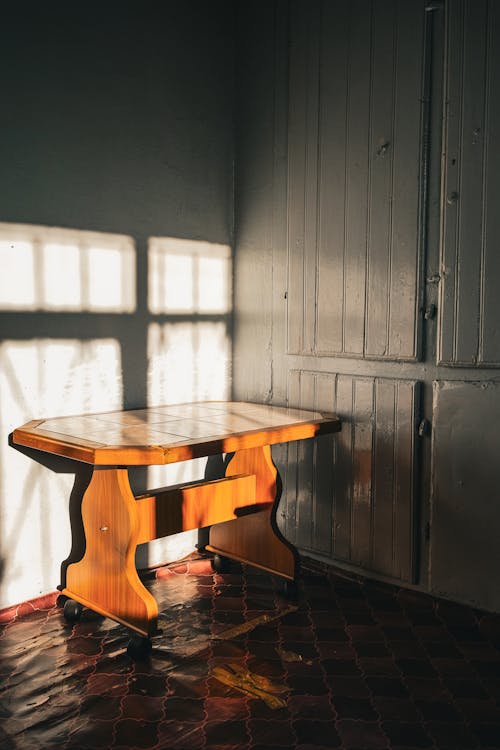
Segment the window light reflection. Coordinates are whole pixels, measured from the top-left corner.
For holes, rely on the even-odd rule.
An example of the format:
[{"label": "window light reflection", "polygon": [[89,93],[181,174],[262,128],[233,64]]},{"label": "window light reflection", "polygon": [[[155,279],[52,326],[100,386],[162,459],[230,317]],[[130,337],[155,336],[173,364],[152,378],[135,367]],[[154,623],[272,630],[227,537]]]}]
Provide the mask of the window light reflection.
[{"label": "window light reflection", "polygon": [[153,314],[170,313],[187,313],[224,314],[231,309],[231,251],[228,245],[183,239],[154,237],[150,239],[148,250],[149,274],[148,280],[149,294],[149,309]]},{"label": "window light reflection", "polygon": [[35,418],[94,412],[122,408],[123,402],[121,347],[116,339],[68,340],[33,339],[26,341],[6,340],[0,343],[0,554],[5,556],[4,576],[0,588],[0,609],[52,590],[59,577],[61,561],[67,557],[71,544],[68,501],[74,477],[69,473],[55,473],[11,448],[8,443],[8,436],[13,429]]},{"label": "window light reflection", "polygon": [[[226,322],[184,321],[164,324],[151,323],[148,329],[148,405],[168,404],[201,400],[225,400],[229,398],[230,386],[230,346]],[[141,549],[137,556],[139,567],[155,566],[184,556],[192,551],[197,541],[197,531],[188,531],[180,534],[151,542],[147,545],[147,551]],[[206,459],[188,461],[170,465],[148,467],[147,476],[148,487],[164,486],[201,479],[203,475]]]},{"label": "window light reflection", "polygon": [[225,322],[180,322],[167,324],[151,323],[148,330],[148,406],[169,403],[176,403],[194,400],[210,400],[227,399],[229,394],[230,360],[230,346]]},{"label": "window light reflection", "polygon": [[135,255],[132,243],[130,247],[104,246],[89,246],[84,257],[86,262],[86,271],[85,275],[88,280],[87,290],[89,310],[109,310],[124,311],[128,301],[127,311],[132,311],[135,306],[133,302],[135,298]]},{"label": "window light reflection", "polygon": [[35,309],[36,304],[34,256],[32,243],[27,241],[5,238],[0,228],[0,261],[2,269],[0,276],[0,308],[6,310],[12,309],[16,310],[21,309],[26,310]]},{"label": "window light reflection", "polygon": [[48,243],[40,247],[42,264],[43,284],[42,300],[50,300],[51,309],[72,310],[77,310],[81,308],[82,291],[80,261],[80,253],[77,245]]},{"label": "window light reflection", "polygon": [[113,339],[96,339],[88,341],[72,340],[36,339],[28,341],[5,341],[0,343],[0,412],[2,424],[12,428],[37,417],[61,416],[123,407],[123,392],[121,350],[119,343]]},{"label": "window light reflection", "polygon": [[0,310],[26,311],[30,310],[132,312],[136,307],[135,268],[135,244],[129,236],[41,226],[0,223],[0,262],[2,269],[0,280]]}]

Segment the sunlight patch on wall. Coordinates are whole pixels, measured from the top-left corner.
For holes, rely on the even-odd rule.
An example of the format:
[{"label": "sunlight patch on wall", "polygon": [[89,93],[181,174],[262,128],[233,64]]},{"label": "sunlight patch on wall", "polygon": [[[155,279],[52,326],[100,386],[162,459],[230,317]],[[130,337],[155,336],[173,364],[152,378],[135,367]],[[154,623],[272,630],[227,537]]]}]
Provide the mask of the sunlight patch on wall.
[{"label": "sunlight patch on wall", "polygon": [[52,591],[59,582],[60,564],[68,555],[71,544],[68,508],[68,500],[74,478],[72,474],[55,473],[8,446],[8,436],[13,429],[32,419],[122,408],[123,398],[120,345],[115,339],[72,340],[34,339],[29,341],[5,341],[0,343],[0,557],[5,558],[5,568],[0,587],[0,608]]},{"label": "sunlight patch on wall", "polygon": [[230,345],[225,322],[175,322],[165,324],[151,323],[148,330],[148,371],[147,378],[149,406],[201,400],[212,400],[227,399],[229,394],[230,362]]},{"label": "sunlight patch on wall", "polygon": [[[230,392],[230,368],[231,348],[228,331],[228,316],[232,306],[231,269],[231,248],[226,245],[164,237],[153,237],[148,242],[148,305],[151,315],[167,315],[170,322],[151,322],[148,328],[148,360],[147,383],[149,406],[204,400],[227,400]],[[153,541],[139,550],[137,558],[139,566],[155,565],[181,557],[192,552],[197,541],[197,531],[190,531],[162,540]],[[148,466],[147,479],[149,488],[188,482],[203,478],[206,459],[163,466]]]},{"label": "sunlight patch on wall", "polygon": [[149,309],[153,314],[174,313],[223,314],[231,310],[231,251],[229,246],[220,244],[171,238],[150,238],[148,249],[149,274],[148,279]]},{"label": "sunlight patch on wall", "polygon": [[[230,391],[230,358],[231,352],[226,322],[195,322],[151,323],[148,330],[148,371],[147,378],[149,406],[204,400],[228,400]],[[189,531],[182,534],[151,542],[147,545],[147,552],[140,551],[137,564],[141,567],[152,566],[183,557],[192,551],[197,541],[197,531]],[[166,466],[148,466],[147,476],[148,487],[157,487],[202,479],[206,458],[199,461],[188,461]]]},{"label": "sunlight patch on wall", "polygon": [[170,464],[163,466],[149,466],[147,473],[148,488],[156,488],[190,482],[203,478],[206,465],[206,458],[201,458],[188,461]]},{"label": "sunlight patch on wall", "polygon": [[121,364],[121,351],[119,343],[113,339],[96,339],[87,341],[71,340],[36,339],[29,341],[5,341],[0,344],[0,417],[3,424],[18,426],[24,421],[38,417],[61,416],[121,408],[123,401],[123,390]]},{"label": "sunlight patch on wall", "polygon": [[0,262],[2,270],[0,277],[0,310],[26,311],[35,310],[58,311],[119,312],[132,312],[136,309],[135,248],[133,238],[123,235],[30,225],[0,223]]},{"label": "sunlight patch on wall", "polygon": [[71,534],[68,508],[70,495],[74,479],[73,475],[55,473],[14,450],[8,445],[7,436],[11,430],[0,424],[0,557],[3,569],[0,584],[0,609],[54,591],[60,580],[60,564],[68,555],[71,545]]}]

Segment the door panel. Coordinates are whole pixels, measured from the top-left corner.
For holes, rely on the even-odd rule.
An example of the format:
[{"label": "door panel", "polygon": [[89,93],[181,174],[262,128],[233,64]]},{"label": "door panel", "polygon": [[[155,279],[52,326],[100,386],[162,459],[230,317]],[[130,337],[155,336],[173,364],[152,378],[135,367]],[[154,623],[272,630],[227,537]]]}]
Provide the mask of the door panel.
[{"label": "door panel", "polygon": [[342,431],[338,434],[290,446],[288,453],[282,519],[284,533],[301,548],[334,556],[352,564],[407,581],[415,579],[415,495],[414,480],[418,466],[418,447],[416,441],[416,424],[418,409],[418,383],[413,381],[297,371],[291,371],[289,377],[290,401],[299,407],[337,412],[342,420]]},{"label": "door panel", "polygon": [[420,210],[423,183],[421,175],[424,83],[423,72],[425,13],[424,2],[403,5],[393,0],[343,2],[334,0],[312,3],[294,2],[291,15],[289,106],[288,253],[288,352],[297,354],[336,355],[394,360],[414,360],[418,357],[421,244]]},{"label": "door panel", "polygon": [[500,260],[498,252],[498,238],[500,234],[500,215],[497,208],[497,198],[500,169],[500,151],[498,147],[500,134],[500,50],[496,40],[500,31],[500,8],[498,2],[485,0],[455,0],[450,4],[447,61],[445,128],[445,156],[443,182],[443,239],[441,265],[440,325],[438,359],[441,364],[476,366],[500,366],[500,341],[498,284],[500,280]]},{"label": "door panel", "polygon": [[[433,593],[479,605],[500,612],[500,589],[498,585],[498,572],[500,568],[500,546],[498,542],[500,514],[500,463],[498,459],[498,425],[500,421],[500,384],[496,382],[466,382],[436,381],[434,388],[434,406],[432,492],[430,586]],[[473,426],[478,424],[482,425],[480,432]]]}]

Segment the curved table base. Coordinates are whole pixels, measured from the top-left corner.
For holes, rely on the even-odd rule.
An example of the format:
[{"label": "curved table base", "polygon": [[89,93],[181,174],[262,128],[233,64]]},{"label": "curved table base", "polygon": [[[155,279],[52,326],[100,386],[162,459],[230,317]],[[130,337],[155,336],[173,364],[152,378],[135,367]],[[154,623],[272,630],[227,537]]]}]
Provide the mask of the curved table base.
[{"label": "curved table base", "polygon": [[270,446],[247,449],[236,452],[227,467],[226,476],[232,476],[242,474],[254,474],[257,479],[255,512],[212,526],[210,530],[208,550],[241,562],[249,564],[290,580],[295,580],[297,573],[297,551],[282,535],[277,527],[276,516],[279,499],[277,488],[277,470],[272,459]]},{"label": "curved table base", "polygon": [[123,624],[142,635],[153,635],[157,628],[158,607],[154,598],[140,581],[135,565],[135,553],[139,530],[139,523],[136,506],[136,500],[131,490],[126,469],[96,468],[82,501],[82,514],[86,543],[85,553],[81,560],[68,566],[66,577],[66,585],[62,593],[88,607]]}]

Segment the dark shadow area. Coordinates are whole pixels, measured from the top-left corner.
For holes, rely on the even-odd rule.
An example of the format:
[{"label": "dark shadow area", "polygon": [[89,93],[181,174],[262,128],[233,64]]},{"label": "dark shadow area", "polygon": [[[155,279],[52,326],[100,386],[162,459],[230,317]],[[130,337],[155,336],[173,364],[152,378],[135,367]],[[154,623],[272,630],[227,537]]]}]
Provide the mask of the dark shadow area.
[{"label": "dark shadow area", "polygon": [[88,465],[80,464],[75,474],[75,480],[69,500],[69,511],[72,540],[71,549],[69,555],[61,564],[61,580],[59,588],[62,590],[66,587],[66,573],[69,565],[82,559],[85,552],[85,534],[82,517],[81,508],[83,497],[92,477],[93,467]]},{"label": "dark shadow area", "polygon": [[13,432],[8,436],[8,442],[9,446],[18,452],[26,456],[38,464],[57,474],[77,474],[83,467],[87,467],[91,470],[92,466],[61,456],[13,443]]},{"label": "dark shadow area", "polygon": [[208,457],[204,473],[204,479],[207,481],[215,480],[223,477],[225,473],[225,465],[224,458],[222,454],[218,454],[216,455]]}]

